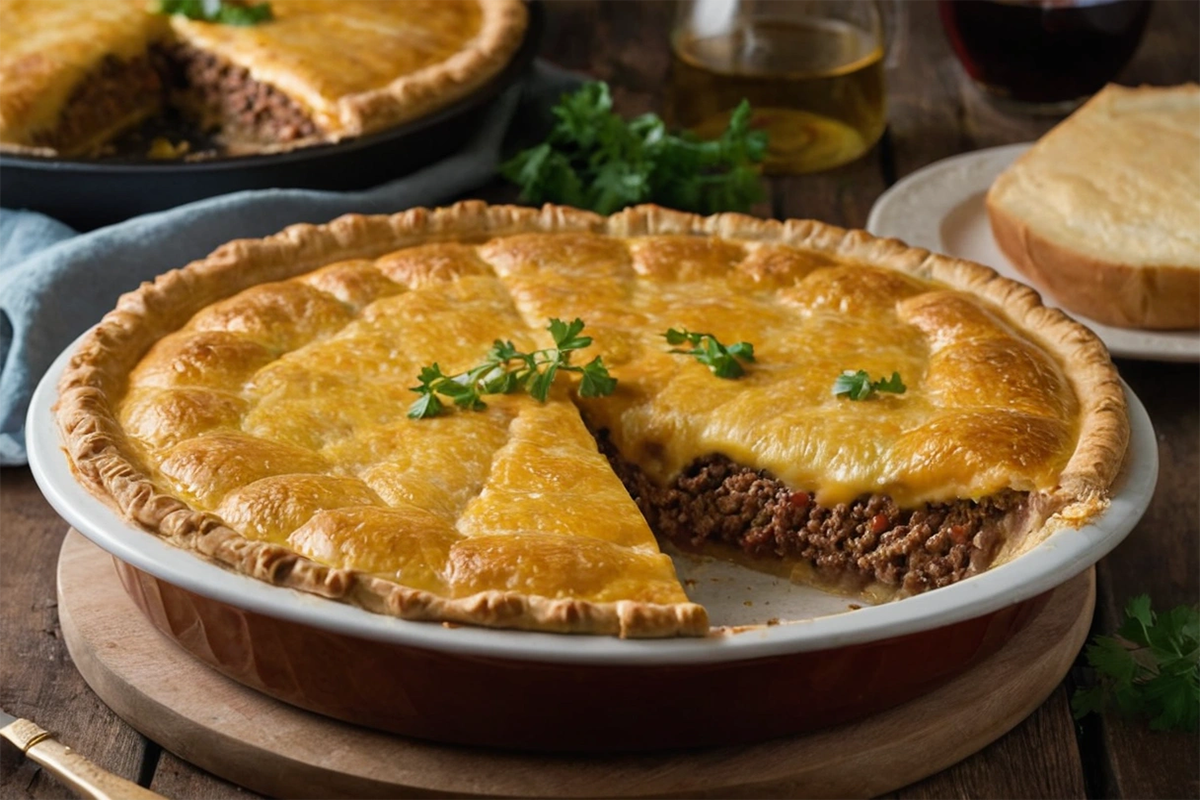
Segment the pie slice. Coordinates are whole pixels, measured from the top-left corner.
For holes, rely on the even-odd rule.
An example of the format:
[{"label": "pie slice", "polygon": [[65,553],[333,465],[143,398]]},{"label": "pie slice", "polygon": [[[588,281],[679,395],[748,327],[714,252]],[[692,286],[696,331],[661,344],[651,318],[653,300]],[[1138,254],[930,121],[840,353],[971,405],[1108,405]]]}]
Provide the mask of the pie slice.
[{"label": "pie slice", "polygon": [[[220,564],[263,579],[402,617],[550,631],[645,636],[700,635],[709,629],[704,609],[688,600],[658,540],[873,600],[888,600],[944,586],[1016,557],[1058,528],[1082,526],[1106,507],[1129,429],[1120,382],[1102,343],[1029,290],[976,265],[814,222],[769,223],[734,214],[703,218],[643,206],[608,218],[563,208],[527,209],[466,204],[383,217],[347,216],[325,226],[296,226],[262,241],[238,241],[127,296],[87,338],[62,380],[56,413],[80,481],[139,525]],[[414,420],[407,415],[420,369],[435,362],[449,375],[474,367],[497,338],[526,351],[549,346],[547,319],[578,316],[593,340],[578,363],[600,356],[618,382],[612,396],[586,398],[560,379],[544,404],[523,393],[489,397],[486,408]],[[736,380],[723,380],[693,358],[670,352],[661,333],[674,326],[755,344],[756,361]],[[844,370],[902,375],[906,390],[853,400],[831,390]]]},{"label": "pie slice", "polygon": [[652,532],[570,402],[565,397],[543,405],[526,398],[525,407],[511,425],[508,441],[493,457],[488,480],[459,516],[457,529],[463,538],[451,547],[447,572],[454,596],[461,598],[485,598],[499,589],[531,599],[523,604],[501,601],[491,608],[481,603],[480,610],[495,614],[487,624],[535,623],[539,629],[567,631],[614,629],[633,631],[649,626],[670,633],[702,633],[708,628],[705,610],[689,602],[679,583],[670,558],[660,552]]},{"label": "pie slice", "polygon": [[0,6],[0,147],[7,149],[29,149],[65,155],[87,152],[159,111],[161,107],[162,82],[150,55],[153,45],[167,34],[167,18],[146,13],[145,4],[134,0],[115,0],[80,3],[73,0],[3,0]]},{"label": "pie slice", "polygon": [[231,152],[268,152],[375,132],[436,111],[474,91],[503,69],[520,43],[526,26],[526,11],[520,0],[270,0],[272,19],[253,25],[229,25],[153,13],[144,0],[1,0],[0,7],[0,146],[64,155],[87,154],[170,104],[178,106],[207,129],[216,129]]}]

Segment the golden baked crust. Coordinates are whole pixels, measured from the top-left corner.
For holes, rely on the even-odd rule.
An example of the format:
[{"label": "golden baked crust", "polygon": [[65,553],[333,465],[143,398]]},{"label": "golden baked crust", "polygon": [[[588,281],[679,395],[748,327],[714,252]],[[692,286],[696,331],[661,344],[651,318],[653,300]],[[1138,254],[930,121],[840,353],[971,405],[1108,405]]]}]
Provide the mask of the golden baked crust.
[{"label": "golden baked crust", "polygon": [[[115,0],[80,3],[73,0],[0,0],[0,147],[38,147],[38,136],[53,129],[61,112],[82,80],[90,76],[106,57],[124,61],[143,55],[151,43],[167,33],[166,18],[146,13],[145,4],[139,0]],[[157,107],[157,99],[152,99],[150,111]]]},{"label": "golden baked crust", "polygon": [[526,24],[526,10],[520,0],[406,0],[397,3],[374,0],[339,0],[335,3],[306,0],[274,0],[271,5],[274,17],[270,24],[246,27],[219,25],[174,16],[170,22],[179,39],[250,71],[252,78],[277,88],[310,112],[327,141],[367,133],[425,115],[466,95],[500,71],[520,43]]},{"label": "golden baked crust", "polygon": [[[44,138],[56,125],[77,88],[107,59],[126,61],[144,56],[155,41],[176,41],[215,56],[235,68],[247,69],[249,78],[285,95],[311,117],[319,134],[299,141],[253,143],[258,151],[272,151],[378,131],[431,113],[469,94],[501,71],[522,41],[528,13],[520,0],[272,0],[272,21],[252,26],[224,25],[150,13],[144,0],[103,0],[81,3],[70,0],[0,0],[0,148],[53,156]],[[140,120],[137,115],[117,120],[88,141],[99,142]],[[141,117],[158,109],[157,96],[143,109]],[[249,143],[239,143],[239,152],[250,149]]]},{"label": "golden baked crust", "polygon": [[[769,222],[733,214],[703,218],[648,206],[606,218],[557,206],[536,210],[468,203],[433,211],[418,209],[388,217],[346,216],[324,226],[299,225],[263,240],[237,241],[130,294],[87,336],[62,379],[56,415],[79,479],[133,522],[220,563],[260,578],[403,617],[544,630],[650,636],[704,633],[704,610],[688,601],[629,497],[597,451],[581,416],[606,429],[639,466],[664,478],[695,456],[721,452],[837,501],[857,493],[887,491],[911,504],[1016,489],[1036,495],[1029,536],[1014,535],[998,558],[1009,559],[1058,525],[1081,525],[1104,508],[1129,435],[1123,393],[1105,348],[1088,330],[1040,304],[1036,293],[983,267],[811,221]],[[419,367],[437,359],[448,372],[472,365],[495,337],[511,338],[521,347],[543,340],[546,316],[582,316],[619,385],[612,397],[585,401],[560,388],[545,406],[521,395],[489,399],[488,410],[416,421],[404,416]],[[655,336],[674,324],[755,341],[759,361],[741,381],[720,381],[695,362],[666,354]],[[831,398],[832,380],[845,368],[903,372],[909,393],[862,403]]]}]

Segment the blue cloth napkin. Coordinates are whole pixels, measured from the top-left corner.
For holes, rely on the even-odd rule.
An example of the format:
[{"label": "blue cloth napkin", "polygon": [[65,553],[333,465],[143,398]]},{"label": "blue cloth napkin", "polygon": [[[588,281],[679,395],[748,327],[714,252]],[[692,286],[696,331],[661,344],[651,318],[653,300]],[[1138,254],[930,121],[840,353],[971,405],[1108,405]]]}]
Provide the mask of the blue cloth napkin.
[{"label": "blue cloth napkin", "polygon": [[490,111],[484,125],[461,152],[411,174],[367,191],[349,193],[290,189],[255,190],[233,193],[142,216],[84,234],[43,215],[29,211],[0,209],[0,466],[26,464],[24,423],[32,391],[55,358],[78,336],[114,307],[119,296],[161,273],[207,255],[218,246],[235,238],[267,236],[297,222],[323,223],[345,213],[391,213],[415,206],[432,206],[452,200],[488,181],[494,175],[506,135],[515,125],[548,118],[548,110],[564,92],[574,89],[580,80],[575,75],[538,62],[527,80],[504,93]]}]

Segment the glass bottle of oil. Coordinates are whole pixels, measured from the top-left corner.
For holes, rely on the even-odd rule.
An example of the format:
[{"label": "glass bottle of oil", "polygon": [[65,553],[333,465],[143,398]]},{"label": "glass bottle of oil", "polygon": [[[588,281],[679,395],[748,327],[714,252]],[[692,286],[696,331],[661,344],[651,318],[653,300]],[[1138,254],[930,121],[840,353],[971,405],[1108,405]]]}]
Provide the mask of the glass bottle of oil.
[{"label": "glass bottle of oil", "polygon": [[752,125],[767,130],[770,138],[765,170],[777,174],[805,173],[832,168],[860,157],[880,138],[886,123],[882,28],[877,9],[871,2],[833,2],[726,0],[697,0],[683,4],[672,38],[672,70],[666,110],[671,123],[707,138],[720,135],[732,110],[745,97],[754,109]]}]

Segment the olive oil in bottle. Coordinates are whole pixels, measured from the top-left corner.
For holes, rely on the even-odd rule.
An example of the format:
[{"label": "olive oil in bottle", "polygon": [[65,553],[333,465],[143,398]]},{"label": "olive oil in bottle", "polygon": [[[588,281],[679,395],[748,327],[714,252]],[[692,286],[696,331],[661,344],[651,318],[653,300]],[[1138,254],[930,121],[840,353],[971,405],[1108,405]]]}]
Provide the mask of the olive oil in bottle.
[{"label": "olive oil in bottle", "polygon": [[700,39],[687,30],[677,31],[672,42],[672,67],[667,113],[673,125],[691,130],[703,138],[717,137],[727,124],[731,112],[744,97],[749,100],[754,111],[752,125],[767,131],[770,139],[764,170],[778,174],[805,173],[828,169],[859,158],[880,138],[886,123],[882,46],[878,36],[842,20],[801,17],[787,20],[757,19],[745,20],[726,33]]}]

